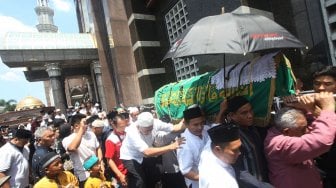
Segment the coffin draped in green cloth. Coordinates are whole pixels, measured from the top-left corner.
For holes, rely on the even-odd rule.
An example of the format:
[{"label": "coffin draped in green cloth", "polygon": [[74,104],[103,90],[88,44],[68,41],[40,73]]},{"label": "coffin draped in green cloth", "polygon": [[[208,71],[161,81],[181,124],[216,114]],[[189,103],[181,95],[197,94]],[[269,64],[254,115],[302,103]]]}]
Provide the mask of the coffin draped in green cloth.
[{"label": "coffin draped in green cloth", "polygon": [[[232,65],[226,68],[225,78],[230,81],[223,81],[222,86],[217,86],[215,78],[218,80],[225,79],[220,74],[224,75],[223,69],[218,71],[210,72],[177,82],[165,85],[156,91],[154,99],[158,116],[161,117],[167,115],[174,120],[183,118],[183,111],[189,106],[193,104],[199,104],[202,108],[207,116],[215,115],[219,110],[219,106],[223,99],[233,96],[242,95],[249,99],[253,107],[256,122],[260,125],[265,125],[269,122],[271,108],[274,96],[284,96],[294,94],[294,89],[295,79],[291,69],[290,64],[287,58],[280,53],[281,57],[276,63],[276,54],[272,54],[262,61],[267,64],[258,64],[260,59],[253,61],[240,63],[242,65]],[[261,72],[263,68],[266,72]],[[226,77],[231,74],[230,78]]]}]

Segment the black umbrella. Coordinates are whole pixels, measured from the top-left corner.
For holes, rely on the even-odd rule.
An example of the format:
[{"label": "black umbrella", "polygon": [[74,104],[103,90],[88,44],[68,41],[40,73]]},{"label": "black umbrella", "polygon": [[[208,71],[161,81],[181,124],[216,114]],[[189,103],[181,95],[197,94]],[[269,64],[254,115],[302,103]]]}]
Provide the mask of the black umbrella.
[{"label": "black umbrella", "polygon": [[288,48],[301,48],[305,46],[302,43],[285,29],[281,26],[272,20],[260,15],[252,14],[224,13],[226,14],[205,17],[198,21],[184,32],[180,36],[165,56],[162,61],[168,58],[174,58],[197,55],[210,54],[222,54],[226,53],[237,54],[246,54],[246,53],[269,49]]}]

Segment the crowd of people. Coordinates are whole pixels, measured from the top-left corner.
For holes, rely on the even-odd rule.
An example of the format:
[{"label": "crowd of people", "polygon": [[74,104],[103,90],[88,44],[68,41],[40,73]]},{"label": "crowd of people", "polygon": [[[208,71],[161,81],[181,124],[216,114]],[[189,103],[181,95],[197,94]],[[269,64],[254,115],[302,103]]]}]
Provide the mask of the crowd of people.
[{"label": "crowd of people", "polygon": [[0,151],[0,183],[3,188],[13,187],[24,188],[33,186],[37,188],[72,187],[99,188],[103,187],[138,188],[226,188],[254,188],[296,188],[300,187],[311,188],[329,188],[336,187],[336,144],[334,144],[336,129],[335,100],[333,95],[336,91],[336,67],[327,67],[313,75],[313,85],[315,93],[307,95],[296,95],[284,97],[285,104],[273,117],[269,127],[260,127],[254,123],[253,105],[243,96],[236,96],[223,100],[214,122],[209,122],[199,105],[191,105],[183,113],[183,119],[175,124],[168,118],[157,119],[154,109],[141,109],[137,107],[117,108],[109,113],[101,112],[98,105],[87,104],[81,107],[69,109],[65,115],[58,109],[51,113],[41,111],[42,122],[38,122],[34,118],[26,125],[21,125],[16,129],[11,130],[7,141],[3,139]]}]

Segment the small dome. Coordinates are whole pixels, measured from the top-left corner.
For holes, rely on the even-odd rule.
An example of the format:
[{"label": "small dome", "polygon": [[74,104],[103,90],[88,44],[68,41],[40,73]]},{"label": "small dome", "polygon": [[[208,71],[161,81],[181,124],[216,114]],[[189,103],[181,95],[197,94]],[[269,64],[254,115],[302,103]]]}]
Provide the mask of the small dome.
[{"label": "small dome", "polygon": [[19,111],[33,109],[38,108],[45,107],[45,106],[42,101],[36,98],[31,96],[28,96],[26,97],[17,103],[15,110],[15,111]]}]

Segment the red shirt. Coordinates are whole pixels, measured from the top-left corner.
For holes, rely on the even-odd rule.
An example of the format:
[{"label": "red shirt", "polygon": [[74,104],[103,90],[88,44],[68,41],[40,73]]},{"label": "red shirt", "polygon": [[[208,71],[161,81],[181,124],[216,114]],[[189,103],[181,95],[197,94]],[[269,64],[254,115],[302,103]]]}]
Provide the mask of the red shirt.
[{"label": "red shirt", "polygon": [[126,133],[120,133],[113,131],[110,135],[105,142],[106,149],[105,156],[106,159],[112,159],[116,165],[120,172],[126,175],[127,171],[127,170],[124,166],[120,158],[120,149],[122,144],[122,140],[124,139]]}]

